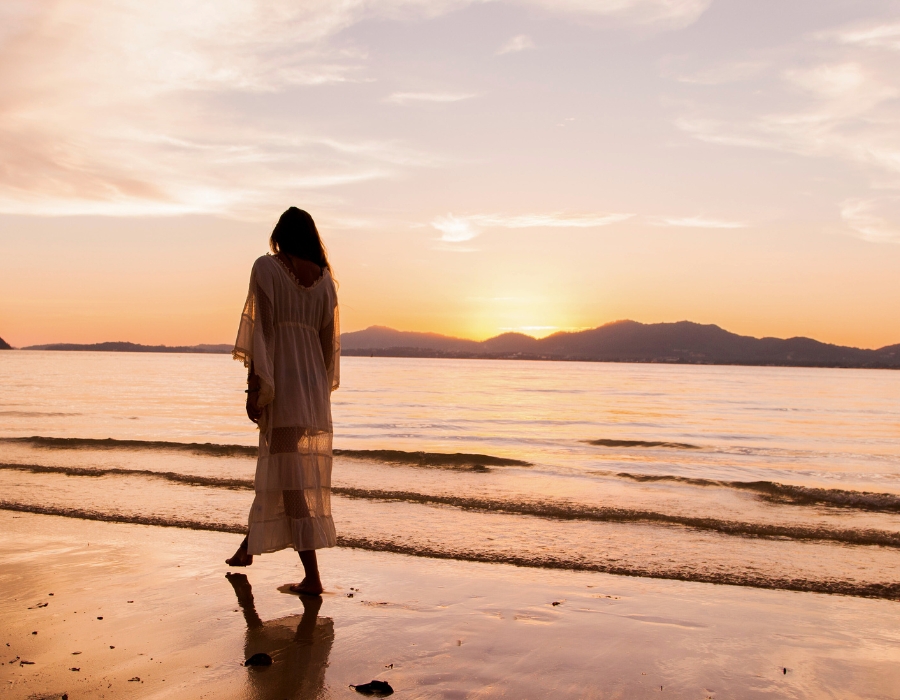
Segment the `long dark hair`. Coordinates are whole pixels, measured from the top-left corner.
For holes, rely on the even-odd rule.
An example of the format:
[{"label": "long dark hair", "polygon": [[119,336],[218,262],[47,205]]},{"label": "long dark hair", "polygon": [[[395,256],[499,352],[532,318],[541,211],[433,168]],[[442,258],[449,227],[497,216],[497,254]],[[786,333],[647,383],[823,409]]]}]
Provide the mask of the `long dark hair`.
[{"label": "long dark hair", "polygon": [[331,270],[326,251],[316,226],[310,214],[303,210],[292,206],[281,215],[270,237],[269,244],[273,253],[283,252],[314,263],[322,268]]}]

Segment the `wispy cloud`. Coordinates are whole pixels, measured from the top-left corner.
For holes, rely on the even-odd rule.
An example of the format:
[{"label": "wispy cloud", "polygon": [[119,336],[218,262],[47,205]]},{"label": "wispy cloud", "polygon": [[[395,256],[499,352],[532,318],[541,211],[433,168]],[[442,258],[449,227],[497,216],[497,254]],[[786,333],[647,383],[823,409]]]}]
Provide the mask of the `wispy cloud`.
[{"label": "wispy cloud", "polygon": [[575,215],[569,215],[562,213],[555,213],[551,214],[527,214],[510,216],[498,215],[476,215],[468,218],[478,225],[488,228],[492,227],[513,229],[546,227],[551,228],[593,228],[605,226],[623,221],[632,217],[634,214],[624,213],[614,213]]},{"label": "wispy cloud", "polygon": [[234,101],[234,97],[354,80],[362,67],[360,54],[321,43],[322,39],[343,26],[346,20],[322,2],[303,10],[263,3],[188,5],[169,0],[148,4],[132,0],[97,0],[88,4],[70,0],[34,0],[21,6],[5,3],[1,23],[11,36],[0,30],[0,125],[0,213],[128,215],[210,213],[251,217],[299,194],[309,201],[328,201],[316,192],[386,176],[429,158],[397,143],[339,140],[272,119],[244,119],[247,109]]},{"label": "wispy cloud", "polygon": [[847,28],[833,32],[819,33],[818,38],[835,40],[842,44],[881,49],[900,50],[900,23],[880,23],[852,28]]},{"label": "wispy cloud", "polygon": [[744,222],[708,218],[703,216],[679,217],[669,217],[662,216],[658,217],[648,217],[649,222],[656,226],[691,228],[714,229],[733,229],[744,228],[749,225]]},{"label": "wispy cloud", "polygon": [[510,53],[515,53],[535,48],[535,44],[529,35],[521,34],[511,38],[498,49],[495,53],[498,55],[502,55]]},{"label": "wispy cloud", "polygon": [[749,80],[761,74],[767,64],[761,61],[739,61],[741,62],[724,63],[692,72],[671,72],[670,68],[664,69],[664,75],[669,74],[679,82],[707,86],[714,86]]},{"label": "wispy cloud", "polygon": [[[478,4],[483,0],[306,0],[296,3],[274,0],[190,4],[179,0],[8,0],[0,4],[0,212],[129,213],[203,211],[250,216],[306,189],[337,188],[367,179],[392,177],[434,159],[387,141],[372,149],[370,140],[345,148],[329,146],[329,125],[285,117],[284,106],[302,89],[325,85],[349,85],[373,80],[371,60],[342,32],[365,19],[430,19]],[[710,0],[505,0],[550,15],[593,19],[602,17],[631,26],[669,28],[696,21]],[[386,101],[399,105],[452,103],[476,97],[470,92],[428,90],[393,93]],[[527,48],[527,38],[516,37],[514,47]],[[306,139],[289,142],[299,131]],[[272,94],[290,99],[267,101]]]},{"label": "wispy cloud", "polygon": [[450,103],[462,101],[476,97],[475,93],[433,92],[395,92],[384,99],[385,102],[397,104],[404,104],[412,102],[439,103]]},{"label": "wispy cloud", "polygon": [[873,242],[889,242],[900,243],[900,218],[893,221],[886,218],[884,210],[893,207],[895,215],[899,213],[897,205],[900,198],[892,197],[881,198],[859,199],[860,198],[848,199],[841,203],[840,209],[842,218],[849,228],[862,239]]},{"label": "wispy cloud", "polygon": [[674,29],[687,26],[697,21],[712,4],[712,0],[522,0],[521,4],[537,6],[555,14],[567,14],[577,16],[609,17],[627,23],[648,26],[654,25],[666,29]]},{"label": "wispy cloud", "polygon": [[451,213],[436,217],[430,225],[442,234],[440,240],[449,243],[469,241],[479,235],[483,230],[494,228],[514,229],[537,228],[595,228],[610,225],[631,218],[633,214],[612,213],[580,215],[552,214],[534,214],[512,215],[481,214],[464,216],[456,216]]},{"label": "wispy cloud", "polygon": [[678,127],[698,140],[715,144],[776,150],[807,156],[831,157],[871,166],[900,181],[900,137],[894,125],[900,116],[896,99],[900,94],[900,87],[858,62],[825,63],[809,67],[791,67],[782,71],[782,85],[786,92],[781,102],[801,102],[803,107],[779,112],[771,109],[771,101],[761,103],[770,105],[770,111],[748,116],[709,116],[703,111],[725,111],[720,108],[695,106],[692,115],[683,115],[674,121]]},{"label": "wispy cloud", "polygon": [[441,241],[449,243],[455,243],[468,241],[476,237],[480,232],[472,223],[470,220],[462,217],[457,217],[452,214],[446,214],[435,218],[431,223],[432,227],[441,233]]}]

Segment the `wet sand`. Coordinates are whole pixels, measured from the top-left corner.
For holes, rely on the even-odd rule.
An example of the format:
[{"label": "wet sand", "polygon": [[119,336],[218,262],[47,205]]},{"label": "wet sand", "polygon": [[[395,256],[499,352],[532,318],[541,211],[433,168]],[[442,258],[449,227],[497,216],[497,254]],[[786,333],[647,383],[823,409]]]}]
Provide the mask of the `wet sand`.
[{"label": "wet sand", "polygon": [[[278,588],[301,577],[295,552],[263,556],[246,570],[230,569],[223,563],[240,538],[220,533],[88,521],[22,513],[0,512],[4,541],[0,561],[0,698],[9,698],[237,698],[272,699],[358,696],[347,685],[377,679],[389,681],[400,698],[658,698],[900,698],[900,634],[897,602],[811,594],[430,559],[341,548],[320,553],[327,591],[320,603],[280,592]],[[275,660],[270,667],[244,668],[244,659],[261,651]]]}]

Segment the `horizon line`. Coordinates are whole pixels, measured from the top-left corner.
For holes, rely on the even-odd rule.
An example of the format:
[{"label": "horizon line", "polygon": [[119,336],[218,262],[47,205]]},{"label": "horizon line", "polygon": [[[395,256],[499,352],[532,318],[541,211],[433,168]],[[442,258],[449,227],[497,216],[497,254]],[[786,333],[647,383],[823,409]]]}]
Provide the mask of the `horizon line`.
[{"label": "horizon line", "polygon": [[[760,340],[766,339],[787,340],[809,340],[827,345],[864,350],[879,350],[900,345],[900,342],[871,348],[866,348],[829,342],[806,336],[798,335],[786,337],[746,335],[732,332],[715,323],[701,323],[684,319],[679,321],[647,323],[630,319],[619,319],[598,325],[573,329],[561,328],[557,331],[540,337],[512,329],[488,337],[481,340],[469,337],[450,335],[434,331],[404,330],[380,324],[373,324],[358,330],[341,332],[341,336],[376,329],[383,329],[399,333],[409,333],[434,336],[477,343],[483,343],[505,335],[514,335],[523,336],[538,341],[560,334],[576,334],[623,323],[632,323],[644,326],[655,326],[685,324],[717,328],[733,335]],[[208,342],[189,344],[140,343],[124,340],[108,340],[84,343],[70,342],[57,342],[41,343],[25,346],[14,346],[7,342],[11,350],[37,350],[51,346],[88,346],[112,344],[127,344],[145,347],[176,348],[196,348],[234,345],[230,342]],[[0,342],[4,342],[1,335]]]}]

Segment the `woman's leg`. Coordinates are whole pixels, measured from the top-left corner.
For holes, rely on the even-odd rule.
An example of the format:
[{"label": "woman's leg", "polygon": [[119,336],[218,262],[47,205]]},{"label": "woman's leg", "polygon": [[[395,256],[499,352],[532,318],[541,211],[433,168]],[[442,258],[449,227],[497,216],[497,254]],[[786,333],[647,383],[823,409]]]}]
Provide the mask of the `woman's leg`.
[{"label": "woman's leg", "polygon": [[324,589],[322,585],[318,568],[316,550],[299,551],[299,556],[304,568],[305,578],[300,583],[289,586],[292,592],[309,595],[321,595]]},{"label": "woman's leg", "polygon": [[248,539],[246,536],[235,553],[231,558],[225,560],[227,565],[234,567],[245,567],[251,565],[253,561],[253,555],[247,554]]},{"label": "woman's leg", "polygon": [[[314,549],[298,551],[299,556],[304,568],[305,578],[298,584],[290,585],[290,591],[298,593],[312,595],[319,595],[324,591],[320,578],[317,562],[316,552]],[[310,518],[311,512],[303,490],[283,490],[283,500],[285,513],[289,518],[299,520]]]}]

